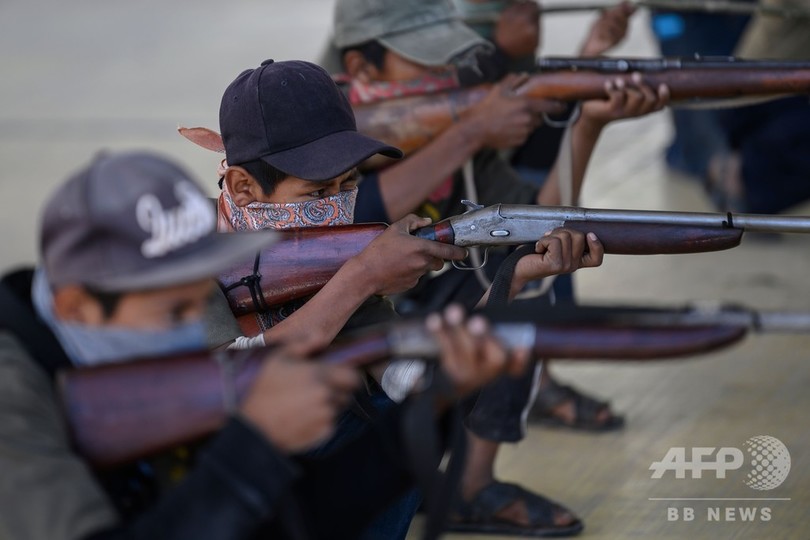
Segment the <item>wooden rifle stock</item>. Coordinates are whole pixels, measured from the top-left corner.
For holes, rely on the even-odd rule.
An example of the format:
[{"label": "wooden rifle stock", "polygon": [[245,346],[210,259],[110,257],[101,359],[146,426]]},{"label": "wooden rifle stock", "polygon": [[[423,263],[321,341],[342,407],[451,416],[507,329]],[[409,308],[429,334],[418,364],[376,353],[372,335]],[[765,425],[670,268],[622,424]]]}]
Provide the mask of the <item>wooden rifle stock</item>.
[{"label": "wooden rifle stock", "polygon": [[[219,429],[235,409],[249,387],[269,349],[250,351],[188,354],[171,358],[149,359],[59,372],[58,383],[63,408],[71,430],[74,447],[96,468],[107,468],[148,456],[178,445],[198,441]],[[706,352],[734,343],[746,334],[745,326],[707,325],[687,327],[602,326],[598,325],[565,326],[499,323],[493,328],[506,347],[530,347],[539,358],[583,359],[656,360]],[[396,355],[406,357],[434,357],[438,352],[437,346],[419,323],[400,323],[386,330],[375,330],[341,345],[335,345],[319,357],[320,361],[360,367]]]},{"label": "wooden rifle stock", "polygon": [[324,227],[297,228],[278,231],[281,240],[260,252],[254,260],[246,261],[219,276],[219,282],[227,297],[233,313],[237,316],[255,312],[263,307],[278,305],[313,294],[323,287],[347,260],[359,253],[386,228],[386,224],[373,223],[367,224]]},{"label": "wooden rifle stock", "polygon": [[149,359],[60,372],[58,376],[60,395],[76,449],[96,467],[105,468],[157,453],[177,445],[196,441],[212,433],[221,427],[226,417],[225,366],[232,366],[234,395],[226,398],[236,401],[248,388],[260,365],[261,354],[241,355],[242,362],[218,363],[208,351],[168,358]]},{"label": "wooden rifle stock", "polygon": [[683,226],[664,224],[647,224],[643,226],[628,226],[628,224],[617,222],[582,222],[573,221],[565,223],[564,227],[585,233],[594,232],[603,244],[607,254],[637,255],[652,254],[681,254],[720,251],[739,246],[744,230],[731,228]]}]

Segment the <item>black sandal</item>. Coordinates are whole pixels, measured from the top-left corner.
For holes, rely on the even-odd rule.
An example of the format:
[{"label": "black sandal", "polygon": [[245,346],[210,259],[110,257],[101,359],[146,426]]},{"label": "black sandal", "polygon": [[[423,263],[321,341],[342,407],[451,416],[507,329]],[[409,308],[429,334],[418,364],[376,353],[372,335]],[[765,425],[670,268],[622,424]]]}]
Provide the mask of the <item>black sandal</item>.
[{"label": "black sandal", "polygon": [[[567,525],[554,525],[554,515],[564,512],[573,515],[570,511],[553,501],[531,492],[516,484],[495,481],[480,490],[470,502],[460,502],[456,509],[456,517],[449,521],[447,531],[452,532],[506,535],[528,537],[556,537],[573,536],[579,534],[584,528],[583,522],[575,516],[575,521]],[[530,523],[526,526],[496,517],[497,513],[517,500],[523,500]]]},{"label": "black sandal", "polygon": [[[529,421],[551,427],[563,427],[578,430],[598,432],[617,430],[624,426],[624,417],[611,413],[608,403],[594,399],[581,393],[569,386],[559,384],[552,379],[539,390],[535,404],[530,413]],[[569,422],[554,414],[554,410],[565,402],[573,402],[574,408],[574,422]],[[600,413],[605,410],[610,413],[606,420],[602,421],[597,420]]]}]

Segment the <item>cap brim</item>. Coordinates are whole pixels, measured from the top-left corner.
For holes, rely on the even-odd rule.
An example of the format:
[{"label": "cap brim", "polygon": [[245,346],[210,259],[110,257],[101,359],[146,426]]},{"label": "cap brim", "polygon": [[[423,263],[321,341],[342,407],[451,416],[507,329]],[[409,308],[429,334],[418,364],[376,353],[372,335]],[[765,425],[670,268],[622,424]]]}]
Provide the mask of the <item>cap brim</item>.
[{"label": "cap brim", "polygon": [[403,155],[400,150],[355,131],[342,131],[334,133],[297,147],[262,157],[264,161],[292,176],[311,181],[325,181],[337,177],[376,154],[398,159]]},{"label": "cap brim", "polygon": [[488,46],[489,42],[484,39],[463,23],[453,20],[446,20],[430,25],[377,38],[381,44],[407,59],[426,66],[439,66],[449,64],[453,58],[477,46]]},{"label": "cap brim", "polygon": [[259,231],[255,232],[214,233],[208,238],[180,256],[173,256],[171,262],[167,262],[127,275],[113,275],[93,280],[93,286],[99,290],[121,292],[169,287],[208,278],[214,278],[239,263],[252,259],[258,251],[278,241],[279,235],[271,231]]}]

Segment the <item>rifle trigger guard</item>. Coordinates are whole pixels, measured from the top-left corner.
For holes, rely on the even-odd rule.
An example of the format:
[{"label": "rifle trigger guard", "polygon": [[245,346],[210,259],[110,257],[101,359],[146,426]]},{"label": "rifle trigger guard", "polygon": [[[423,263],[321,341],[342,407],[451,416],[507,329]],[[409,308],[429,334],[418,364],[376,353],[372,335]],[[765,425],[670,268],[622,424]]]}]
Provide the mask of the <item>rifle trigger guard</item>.
[{"label": "rifle trigger guard", "polygon": [[476,266],[463,265],[458,263],[457,261],[452,261],[451,263],[453,267],[459,270],[468,271],[475,271],[483,268],[487,264],[489,248],[484,248],[484,254],[483,259],[480,265]]},{"label": "rifle trigger guard", "polygon": [[577,102],[575,105],[573,110],[568,118],[564,120],[555,120],[548,116],[548,113],[544,112],[542,113],[542,117],[545,124],[551,127],[558,128],[566,128],[575,123],[579,118],[581,114],[581,103]]}]

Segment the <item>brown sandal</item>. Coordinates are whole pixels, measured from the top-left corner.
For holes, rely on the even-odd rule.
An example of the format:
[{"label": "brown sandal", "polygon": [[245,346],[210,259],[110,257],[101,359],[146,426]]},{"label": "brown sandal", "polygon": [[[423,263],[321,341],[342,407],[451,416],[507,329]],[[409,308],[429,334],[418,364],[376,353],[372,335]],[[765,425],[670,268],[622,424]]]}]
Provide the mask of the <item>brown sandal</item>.
[{"label": "brown sandal", "polygon": [[[615,415],[610,411],[608,402],[600,401],[585,395],[570,386],[560,385],[552,379],[545,385],[541,386],[534,406],[528,416],[531,422],[551,427],[562,427],[577,430],[600,432],[618,430],[624,426],[624,418],[620,415]],[[569,422],[553,412],[565,402],[573,402],[574,410],[574,422]],[[609,411],[609,415],[606,420],[598,420],[599,414],[605,410]]]}]

